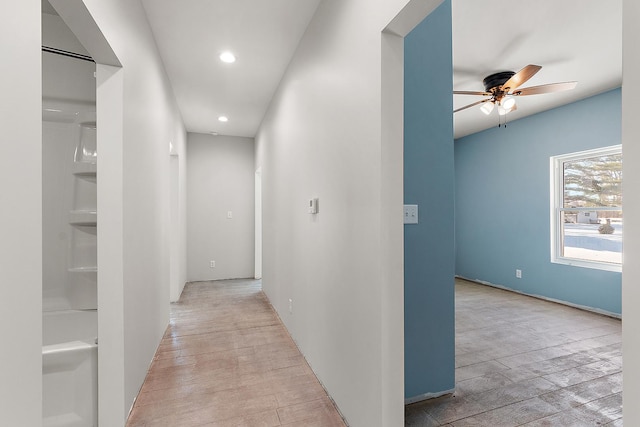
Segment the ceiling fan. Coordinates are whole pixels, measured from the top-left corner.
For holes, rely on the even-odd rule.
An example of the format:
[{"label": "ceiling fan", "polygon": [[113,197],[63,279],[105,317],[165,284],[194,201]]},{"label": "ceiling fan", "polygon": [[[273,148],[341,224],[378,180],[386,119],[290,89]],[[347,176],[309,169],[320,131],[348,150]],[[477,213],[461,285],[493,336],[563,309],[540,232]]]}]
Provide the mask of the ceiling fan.
[{"label": "ceiling fan", "polygon": [[518,72],[506,71],[495,73],[488,76],[482,80],[486,91],[453,91],[453,94],[486,96],[485,99],[475,102],[454,110],[454,113],[482,104],[481,111],[489,115],[497,105],[499,115],[503,116],[512,111],[517,109],[515,97],[520,96],[551,93],[574,89],[577,84],[575,81],[559,83],[548,84],[517,89],[523,84],[536,74],[543,67],[531,64],[526,66]]}]

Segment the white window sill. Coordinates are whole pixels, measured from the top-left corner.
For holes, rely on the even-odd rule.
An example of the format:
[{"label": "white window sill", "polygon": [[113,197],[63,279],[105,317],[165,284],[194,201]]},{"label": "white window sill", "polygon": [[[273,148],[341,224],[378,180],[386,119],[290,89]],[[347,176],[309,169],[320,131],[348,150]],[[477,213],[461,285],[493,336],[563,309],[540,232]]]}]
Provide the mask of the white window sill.
[{"label": "white window sill", "polygon": [[552,263],[574,266],[575,267],[588,268],[616,272],[622,272],[622,265],[620,264],[607,263],[590,261],[573,259],[569,258],[556,258],[551,260]]}]

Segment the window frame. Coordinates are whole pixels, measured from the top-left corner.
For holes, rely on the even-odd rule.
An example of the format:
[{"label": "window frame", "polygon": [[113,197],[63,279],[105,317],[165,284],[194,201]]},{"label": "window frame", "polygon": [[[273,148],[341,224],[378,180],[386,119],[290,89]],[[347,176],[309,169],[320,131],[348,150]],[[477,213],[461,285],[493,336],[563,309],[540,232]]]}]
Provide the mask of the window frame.
[{"label": "window frame", "polygon": [[551,259],[552,263],[617,272],[622,272],[622,263],[613,263],[572,258],[563,256],[562,245],[563,240],[562,212],[567,211],[581,211],[585,212],[600,211],[622,211],[623,207],[596,207],[564,208],[564,162],[609,155],[622,154],[622,145],[617,145],[553,156],[550,157],[550,227]]}]

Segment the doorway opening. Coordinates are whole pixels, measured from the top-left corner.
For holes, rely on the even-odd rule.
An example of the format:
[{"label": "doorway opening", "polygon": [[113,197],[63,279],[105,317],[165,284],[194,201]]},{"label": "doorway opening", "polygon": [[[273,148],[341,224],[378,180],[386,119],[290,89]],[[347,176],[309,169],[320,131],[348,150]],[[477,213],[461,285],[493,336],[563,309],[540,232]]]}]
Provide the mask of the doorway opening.
[{"label": "doorway opening", "polygon": [[255,227],[254,231],[255,235],[255,258],[254,279],[262,279],[262,175],[261,168],[258,168],[255,173]]}]

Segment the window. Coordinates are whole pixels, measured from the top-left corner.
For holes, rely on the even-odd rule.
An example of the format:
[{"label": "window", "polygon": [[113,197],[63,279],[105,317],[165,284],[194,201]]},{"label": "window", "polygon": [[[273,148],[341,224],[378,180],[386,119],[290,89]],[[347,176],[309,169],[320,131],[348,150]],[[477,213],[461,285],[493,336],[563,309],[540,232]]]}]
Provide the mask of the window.
[{"label": "window", "polygon": [[551,262],[614,271],[621,271],[623,218],[622,205],[622,156],[621,145],[551,157]]}]

